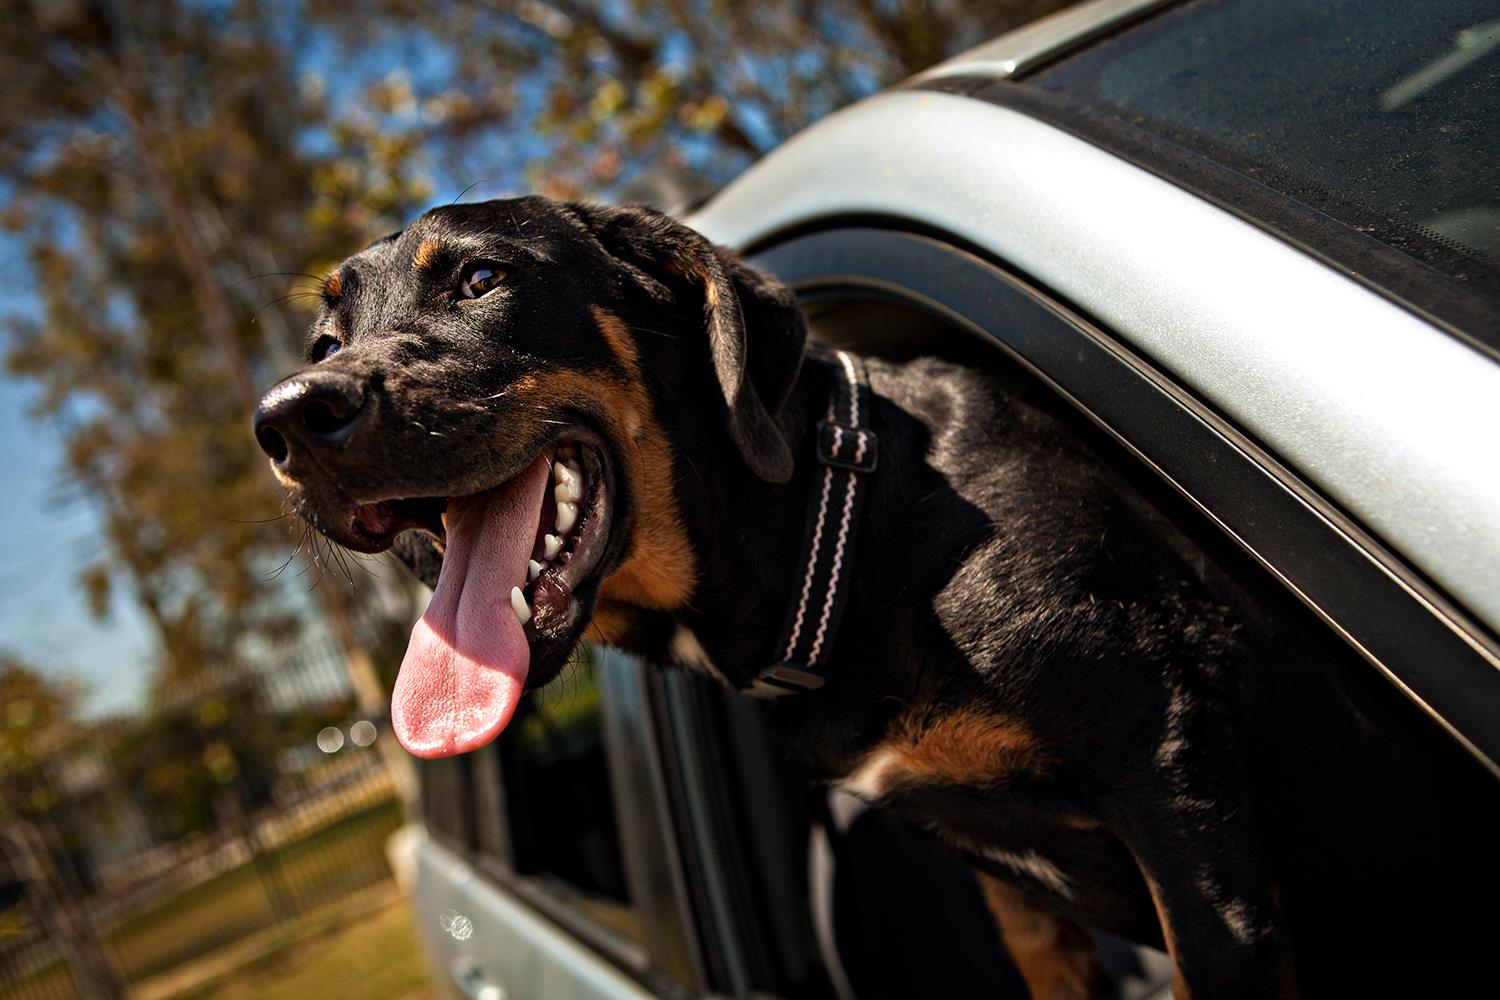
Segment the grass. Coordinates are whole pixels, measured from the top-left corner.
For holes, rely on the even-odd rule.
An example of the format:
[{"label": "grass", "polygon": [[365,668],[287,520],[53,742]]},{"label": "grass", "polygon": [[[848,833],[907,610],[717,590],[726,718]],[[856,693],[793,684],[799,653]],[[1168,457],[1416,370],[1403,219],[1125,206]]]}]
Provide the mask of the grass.
[{"label": "grass", "polygon": [[426,967],[419,947],[409,905],[403,900],[353,922],[321,933],[266,956],[239,969],[217,983],[179,995],[172,1000],[317,1000],[416,1000],[430,997]]},{"label": "grass", "polygon": [[[135,915],[107,936],[130,980],[145,978],[274,923],[276,914],[262,879],[253,864],[246,864],[188,889],[151,910]],[[302,907],[284,906],[287,911],[306,909],[307,905],[328,902],[390,876],[384,856],[384,842],[401,823],[400,806],[392,799],[343,818],[265,855],[265,870],[282,885],[295,888],[294,900],[302,901]]]},{"label": "grass", "polygon": [[[189,888],[150,909],[130,917],[105,936],[128,980],[137,981],[157,974],[277,923],[270,899],[253,864],[246,864]],[[401,808],[394,800],[385,800],[327,825],[302,838],[266,853],[265,865],[283,885],[296,888],[297,912],[338,899],[391,877],[384,853],[385,840],[402,824]],[[24,997],[65,997],[71,994],[69,975],[59,962],[42,968],[9,986],[0,986],[0,1000]]]}]

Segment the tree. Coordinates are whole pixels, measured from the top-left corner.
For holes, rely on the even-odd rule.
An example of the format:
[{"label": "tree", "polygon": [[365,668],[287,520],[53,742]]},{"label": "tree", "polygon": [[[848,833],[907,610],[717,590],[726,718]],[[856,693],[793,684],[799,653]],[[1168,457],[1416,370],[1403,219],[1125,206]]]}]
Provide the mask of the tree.
[{"label": "tree", "polygon": [[86,995],[110,998],[127,996],[125,981],[73,885],[59,867],[58,838],[50,817],[55,805],[46,764],[80,735],[72,716],[75,692],[55,683],[11,657],[0,655],[0,845],[15,872],[33,889],[32,895],[48,935],[58,942],[77,985]]},{"label": "tree", "polygon": [[[37,308],[8,316],[8,368],[42,387],[41,417],[60,424],[67,447],[63,470],[103,513],[108,543],[82,580],[101,614],[122,575],[159,633],[164,679],[187,677],[294,632],[310,601],[275,571],[291,550],[282,498],[246,428],[256,391],[294,367],[317,280],[330,263],[414,215],[435,188],[487,181],[567,196],[611,192],[653,164],[690,167],[719,182],[826,112],[1037,13],[1061,5],[1059,0],[794,0],[740,6],[716,0],[498,0],[472,5],[428,5],[399,0],[198,3],[184,0],[0,0],[0,53],[8,72],[0,97],[0,174],[10,199],[0,221],[30,263]],[[367,709],[383,698],[356,625],[361,604],[348,587],[324,585],[310,603],[334,629]],[[346,556],[304,535],[301,558],[348,571]]]},{"label": "tree", "polygon": [[457,176],[518,187],[516,169],[526,167],[526,186],[561,198],[610,192],[651,165],[693,169],[721,183],[814,120],[1010,28],[1066,5],[1068,0],[800,0],[745,4],[714,0],[618,0],[495,0],[458,7],[393,0],[314,0],[314,16],[339,26],[339,39],[353,51],[400,44],[418,64],[425,53],[442,52],[441,69],[420,75],[395,74],[387,81],[407,119],[394,123]]},{"label": "tree", "polygon": [[[281,272],[306,272],[305,284],[316,283],[316,270],[413,212],[425,189],[400,154],[349,172],[337,169],[350,136],[310,153],[299,139],[327,131],[327,103],[298,91],[289,42],[303,27],[282,8],[165,3],[112,5],[60,2],[6,3],[0,16],[0,47],[11,83],[0,94],[0,165],[13,195],[3,222],[27,253],[41,317],[9,316],[9,368],[42,386],[41,416],[61,424],[67,445],[64,469],[104,514],[108,547],[82,577],[98,611],[108,608],[113,570],[124,569],[138,601],[158,628],[166,683],[241,655],[249,637],[282,638],[293,632],[305,606],[298,589],[271,577],[289,555],[288,521],[275,521],[283,499],[246,428],[258,391],[295,365],[307,312],[276,296],[288,283]],[[332,587],[321,600],[352,655],[358,655],[350,600]],[[304,538],[303,557],[319,558],[315,540]],[[272,288],[250,276],[277,271]],[[343,556],[322,550],[343,575]]]}]

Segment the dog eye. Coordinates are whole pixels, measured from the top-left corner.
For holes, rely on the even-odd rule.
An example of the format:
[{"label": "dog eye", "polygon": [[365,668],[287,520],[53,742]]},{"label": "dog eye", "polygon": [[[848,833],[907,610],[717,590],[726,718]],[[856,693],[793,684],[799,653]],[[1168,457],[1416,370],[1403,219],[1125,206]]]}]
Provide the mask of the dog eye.
[{"label": "dog eye", "polygon": [[501,264],[491,261],[479,261],[465,266],[460,286],[461,297],[472,299],[481,297],[500,285],[506,278],[507,272]]},{"label": "dog eye", "polygon": [[314,343],[310,353],[311,359],[314,363],[320,362],[338,352],[343,346],[339,340],[331,336],[322,335]]}]

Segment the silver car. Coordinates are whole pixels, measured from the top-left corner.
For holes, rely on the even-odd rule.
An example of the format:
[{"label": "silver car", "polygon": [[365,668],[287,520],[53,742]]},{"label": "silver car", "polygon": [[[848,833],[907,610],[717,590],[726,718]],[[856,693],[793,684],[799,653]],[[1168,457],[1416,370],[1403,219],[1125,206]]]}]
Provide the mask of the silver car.
[{"label": "silver car", "polygon": [[[1219,540],[1248,587],[1277,591],[1290,608],[1285,625],[1343,650],[1350,696],[1394,699],[1389,739],[1424,750],[1476,800],[1495,801],[1500,763],[1500,275],[1500,22],[1491,3],[1095,0],[1011,34],[817,124],[749,171],[688,220],[795,287],[823,337],[891,357],[934,351],[981,358],[1048,392],[1134,476],[1155,482],[1166,513]],[[963,869],[906,832],[818,791],[768,746],[758,706],[684,674],[648,669],[610,650],[591,650],[588,664],[486,751],[424,766],[427,830],[416,838],[417,908],[440,977],[457,997],[521,997],[1022,995]],[[1143,996],[1165,981],[1161,955],[1100,937],[1123,996]]]}]

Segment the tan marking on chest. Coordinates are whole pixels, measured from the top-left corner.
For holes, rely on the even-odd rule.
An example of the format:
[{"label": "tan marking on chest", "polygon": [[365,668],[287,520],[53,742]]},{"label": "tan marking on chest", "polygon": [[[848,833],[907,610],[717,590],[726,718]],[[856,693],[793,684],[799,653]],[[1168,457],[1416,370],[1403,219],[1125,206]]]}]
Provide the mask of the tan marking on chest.
[{"label": "tan marking on chest", "polygon": [[1179,960],[1179,951],[1170,914],[1165,905],[1162,891],[1158,883],[1146,871],[1137,858],[1137,863],[1140,868],[1156,913],[1166,949],[1173,965],[1172,993],[1174,1000],[1191,1000],[1189,985],[1183,975]]},{"label": "tan marking on chest", "polygon": [[938,717],[906,716],[896,722],[884,739],[871,750],[840,784],[860,797],[874,802],[898,785],[911,783],[985,786],[1014,774],[1044,765],[1048,757],[1037,740],[1023,724],[1003,716],[972,710],[957,710]]},{"label": "tan marking on chest", "polygon": [[985,872],[976,871],[977,878],[1004,945],[1015,962],[1033,997],[1042,1000],[1086,1000],[1103,995],[1108,981],[1089,934],[1073,923],[1049,913],[1034,904],[1016,888]]}]

